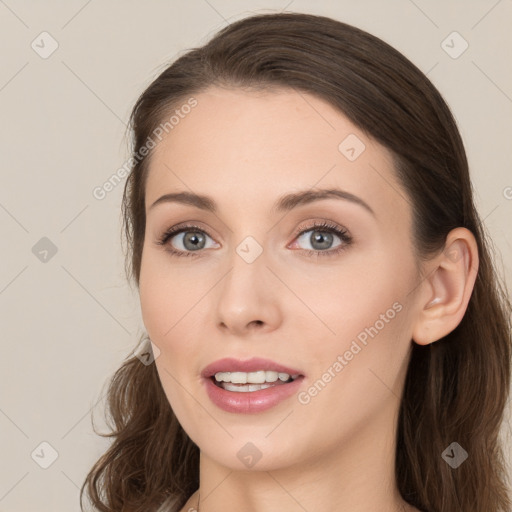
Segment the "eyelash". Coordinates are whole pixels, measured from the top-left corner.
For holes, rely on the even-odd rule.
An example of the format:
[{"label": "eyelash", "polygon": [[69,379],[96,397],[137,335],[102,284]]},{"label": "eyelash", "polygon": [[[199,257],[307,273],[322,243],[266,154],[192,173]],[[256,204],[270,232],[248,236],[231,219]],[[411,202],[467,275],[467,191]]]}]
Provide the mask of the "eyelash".
[{"label": "eyelash", "polygon": [[[345,229],[326,221],[316,222],[308,226],[300,225],[294,238],[296,238],[308,231],[316,231],[333,233],[339,237],[342,243],[334,249],[324,251],[304,249],[302,251],[306,257],[316,257],[333,256],[337,255],[346,249],[352,242],[352,238]],[[162,236],[157,240],[157,245],[165,246],[172,237],[183,232],[192,231],[197,231],[210,236],[205,230],[195,225],[189,224],[171,228],[164,232]],[[188,257],[201,257],[200,251],[195,252],[191,251],[180,251],[175,249],[169,244],[168,250],[171,254],[179,257],[183,256]]]}]

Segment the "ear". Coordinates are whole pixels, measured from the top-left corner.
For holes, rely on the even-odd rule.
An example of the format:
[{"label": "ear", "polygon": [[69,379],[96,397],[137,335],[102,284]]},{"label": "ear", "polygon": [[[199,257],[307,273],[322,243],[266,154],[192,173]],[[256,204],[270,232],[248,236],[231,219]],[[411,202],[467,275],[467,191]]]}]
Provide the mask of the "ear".
[{"label": "ear", "polygon": [[472,232],[465,228],[460,227],[452,230],[447,236],[445,246],[441,254],[428,263],[427,268],[428,272],[422,283],[420,288],[418,308],[412,334],[412,340],[421,345],[426,345],[438,340],[450,333],[459,325],[466,311],[468,303],[472,293],[478,270],[479,261],[477,244]]}]

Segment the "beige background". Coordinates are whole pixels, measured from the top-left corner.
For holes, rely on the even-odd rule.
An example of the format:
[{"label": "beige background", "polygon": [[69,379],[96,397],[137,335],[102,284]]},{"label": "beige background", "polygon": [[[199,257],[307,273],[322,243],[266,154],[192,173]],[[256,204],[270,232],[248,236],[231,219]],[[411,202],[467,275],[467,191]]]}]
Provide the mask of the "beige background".
[{"label": "beige background", "polygon": [[[90,0],[39,2],[0,0],[0,35],[3,61],[0,67],[1,155],[0,224],[1,228],[0,305],[2,342],[0,402],[0,437],[2,460],[0,471],[0,512],[78,511],[78,490],[88,470],[108,444],[91,431],[91,411],[101,429],[104,382],[134,348],[143,327],[137,298],[125,281],[120,240],[121,184],[100,201],[92,193],[125,163],[128,148],[124,134],[129,112],[138,95],[178,52],[201,44],[226,24],[255,12],[286,9],[327,15],[363,28],[391,43],[425,72],[442,93],[454,112],[467,148],[478,207],[496,247],[499,270],[512,288],[512,188],[511,161],[512,120],[512,74],[510,65],[512,4],[511,0],[458,2],[416,0],[376,1],[246,1],[212,0],[127,2]],[[440,45],[455,30],[470,44],[466,51],[454,60]],[[58,252],[45,255],[32,249],[44,236],[51,240]],[[53,449],[59,456],[46,470],[39,465],[50,462]],[[55,52],[43,59],[53,40],[59,44]],[[456,39],[453,52],[462,48],[463,41]]]}]

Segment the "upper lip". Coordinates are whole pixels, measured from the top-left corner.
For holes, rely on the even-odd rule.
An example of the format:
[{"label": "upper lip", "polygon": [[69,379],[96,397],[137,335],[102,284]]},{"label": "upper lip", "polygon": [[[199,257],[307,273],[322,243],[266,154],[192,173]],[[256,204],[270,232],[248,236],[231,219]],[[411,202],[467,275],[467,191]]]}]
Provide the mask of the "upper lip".
[{"label": "upper lip", "polygon": [[201,375],[203,377],[208,378],[219,372],[233,372],[237,371],[244,372],[252,372],[261,370],[268,371],[275,371],[281,373],[286,373],[290,375],[303,375],[301,371],[283,365],[271,360],[263,358],[253,358],[246,360],[241,360],[233,358],[225,358],[216,361],[208,365],[202,370]]}]

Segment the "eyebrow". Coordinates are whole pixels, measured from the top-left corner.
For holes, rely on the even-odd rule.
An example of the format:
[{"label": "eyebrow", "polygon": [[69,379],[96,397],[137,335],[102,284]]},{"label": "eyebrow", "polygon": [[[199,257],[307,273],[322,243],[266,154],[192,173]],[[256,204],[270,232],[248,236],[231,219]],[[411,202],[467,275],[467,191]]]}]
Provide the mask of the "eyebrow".
[{"label": "eyebrow", "polygon": [[[349,201],[362,207],[375,216],[373,209],[362,199],[344,190],[343,189],[311,189],[287,194],[279,198],[273,206],[271,212],[287,212],[299,206],[305,205],[317,201],[327,199],[339,199]],[[192,206],[214,213],[217,213],[217,206],[214,200],[207,196],[188,192],[178,192],[165,194],[159,198],[150,206],[150,210],[159,204],[175,202]]]}]

